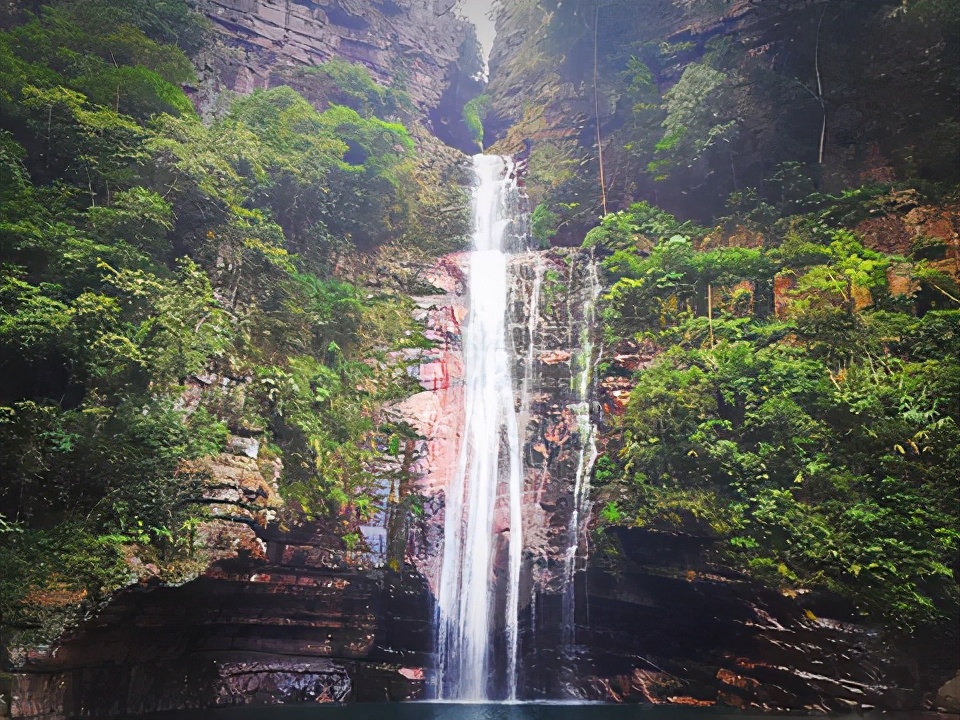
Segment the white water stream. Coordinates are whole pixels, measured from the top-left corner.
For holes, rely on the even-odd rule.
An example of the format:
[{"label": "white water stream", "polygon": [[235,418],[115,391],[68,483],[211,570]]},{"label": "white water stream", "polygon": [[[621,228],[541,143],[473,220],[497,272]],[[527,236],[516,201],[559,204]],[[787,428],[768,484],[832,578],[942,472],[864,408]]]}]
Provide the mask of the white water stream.
[{"label": "white water stream", "polygon": [[[506,668],[506,700],[516,699],[520,564],[523,545],[521,514],[523,482],[520,440],[514,402],[511,353],[507,345],[507,261],[505,237],[515,214],[519,192],[510,160],[496,156],[478,155],[473,160],[476,183],[473,192],[473,246],[469,262],[469,312],[463,333],[463,352],[465,367],[465,423],[458,473],[446,493],[443,554],[438,593],[439,616],[437,697],[444,700],[489,700],[492,690],[491,679],[497,668]],[[503,584],[496,582],[495,569],[508,573]],[[496,589],[505,586],[505,598]]]},{"label": "white water stream", "polygon": [[590,385],[593,378],[593,366],[594,350],[590,331],[596,322],[596,304],[601,291],[601,287],[595,263],[591,257],[588,269],[589,286],[581,310],[583,321],[580,340],[580,353],[578,359],[578,372],[571,377],[578,402],[568,407],[574,411],[581,443],[578,455],[573,491],[573,506],[567,530],[568,536],[563,568],[562,637],[564,645],[570,650],[576,641],[576,575],[578,557],[585,557],[587,536],[585,530],[589,511],[590,479],[593,467],[598,455],[596,437],[596,426],[592,423],[590,403]]}]

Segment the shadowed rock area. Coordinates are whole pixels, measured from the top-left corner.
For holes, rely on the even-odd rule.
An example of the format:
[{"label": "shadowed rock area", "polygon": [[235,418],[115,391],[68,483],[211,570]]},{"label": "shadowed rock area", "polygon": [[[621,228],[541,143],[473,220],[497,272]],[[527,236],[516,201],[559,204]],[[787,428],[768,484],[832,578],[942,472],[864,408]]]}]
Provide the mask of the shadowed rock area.
[{"label": "shadowed rock area", "polygon": [[141,586],[119,593],[97,617],[66,633],[55,647],[33,656],[13,679],[14,717],[32,718],[95,717],[258,703],[331,702],[354,700],[400,700],[421,697],[431,641],[430,602],[424,582],[417,574],[351,569],[341,552],[329,549],[330,537],[315,527],[293,534],[272,534],[266,542],[268,560],[258,560],[243,552],[238,559],[218,562],[201,577],[180,587]]}]

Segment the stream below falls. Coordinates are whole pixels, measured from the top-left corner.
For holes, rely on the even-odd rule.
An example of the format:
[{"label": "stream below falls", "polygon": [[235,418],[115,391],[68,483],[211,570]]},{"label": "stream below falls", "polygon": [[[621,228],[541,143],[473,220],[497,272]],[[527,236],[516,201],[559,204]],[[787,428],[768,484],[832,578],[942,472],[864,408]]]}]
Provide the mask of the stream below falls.
[{"label": "stream below falls", "polygon": [[[786,717],[787,713],[776,715],[734,710],[729,708],[697,708],[639,705],[616,705],[597,703],[465,703],[443,702],[409,702],[405,703],[368,703],[318,706],[314,704],[308,705],[276,706],[270,708],[240,707],[200,711],[186,711],[139,716],[143,720],[258,720],[267,716],[281,720],[747,720],[759,717]],[[928,712],[888,712],[874,711],[856,715],[859,720],[944,720],[949,716]],[[847,717],[839,714],[817,714],[819,719]]]}]

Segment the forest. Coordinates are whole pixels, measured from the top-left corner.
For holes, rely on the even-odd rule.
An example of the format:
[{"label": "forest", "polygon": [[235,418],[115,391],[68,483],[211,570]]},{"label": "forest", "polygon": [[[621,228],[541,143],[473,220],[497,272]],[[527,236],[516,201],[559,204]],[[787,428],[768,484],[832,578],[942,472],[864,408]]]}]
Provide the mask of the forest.
[{"label": "forest", "polygon": [[[823,592],[892,641],[919,636],[957,642],[960,602],[960,8],[956,0],[781,2],[650,1],[656,12],[598,0],[499,0],[494,9],[499,34],[485,91],[460,102],[461,120],[479,147],[524,159],[532,247],[579,247],[599,264],[602,283],[594,390],[604,413],[592,479],[591,561],[616,575],[624,560],[617,528],[707,538],[713,566],[792,598]],[[385,462],[407,470],[417,431],[385,410],[420,391],[407,352],[435,347],[414,317],[415,297],[433,293],[423,268],[465,248],[470,231],[466,157],[438,141],[403,77],[385,86],[364,65],[339,58],[289,71],[287,84],[219,95],[214,106],[198,103],[199,59],[215,33],[210,20],[185,0],[51,0],[26,4],[0,25],[0,611],[19,644],[50,644],[68,623],[91,617],[119,590],[152,578],[168,587],[188,583],[207,568],[196,530],[210,515],[203,489],[211,480],[207,463],[237,438],[257,440],[262,474],[277,484],[271,519],[284,530],[317,523],[344,552],[364,545],[358,527],[380,511],[374,483]],[[414,522],[423,515],[424,498],[405,486],[403,512]]]},{"label": "forest", "polygon": [[[417,282],[398,262],[385,274],[378,253],[415,258],[456,248],[466,231],[464,205],[456,171],[420,162],[409,130],[415,113],[402,88],[382,88],[359,66],[335,59],[308,72],[311,85],[325,94],[321,111],[287,86],[226,98],[216,116],[203,121],[183,89],[196,80],[190,54],[199,51],[209,30],[205,19],[182,1],[115,3],[83,0],[43,6],[23,23],[0,34],[0,127],[2,269],[0,339],[4,380],[0,404],[0,505],[2,609],[7,624],[24,614],[27,627],[60,601],[95,603],[136,578],[125,559],[133,546],[171,582],[197,573],[192,532],[206,511],[199,501],[204,468],[192,461],[224,450],[228,434],[264,437],[264,460],[282,459],[281,490],[291,522],[370,513],[369,462],[397,450],[410,429],[392,426],[379,410],[385,401],[409,393],[411,381],[390,352],[425,343],[402,289]],[[195,407],[187,402],[184,383],[199,376],[214,386]],[[359,538],[349,526],[340,532],[348,544]]]}]

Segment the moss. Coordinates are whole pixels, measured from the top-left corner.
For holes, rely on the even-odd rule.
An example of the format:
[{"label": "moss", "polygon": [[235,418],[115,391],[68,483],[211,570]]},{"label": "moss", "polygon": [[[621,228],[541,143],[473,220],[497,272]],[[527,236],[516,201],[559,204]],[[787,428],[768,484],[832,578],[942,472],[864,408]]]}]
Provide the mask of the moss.
[{"label": "moss", "polygon": [[484,135],[483,121],[489,109],[490,99],[487,95],[481,94],[466,103],[463,108],[462,112],[464,120],[478,146],[483,147]]}]

